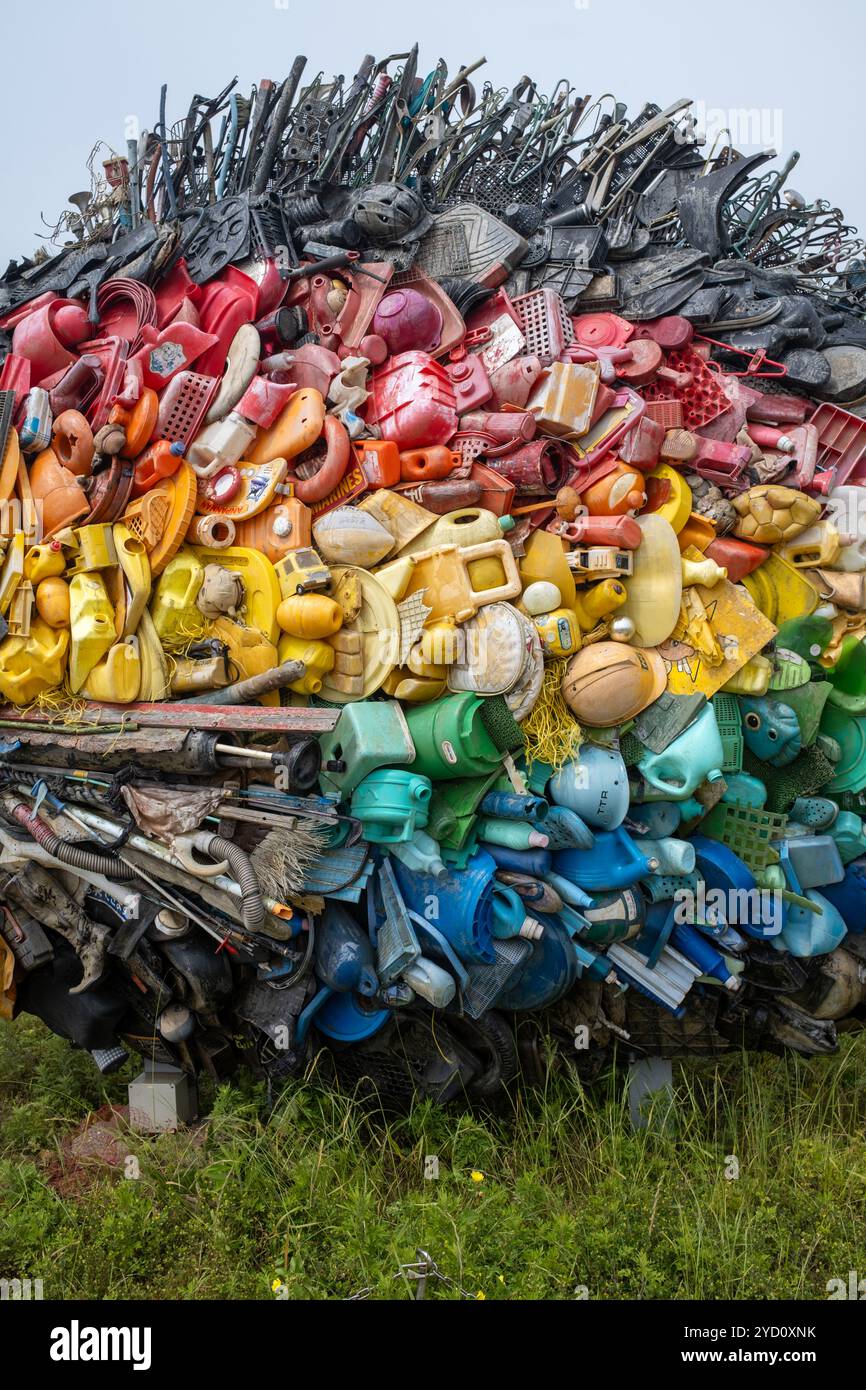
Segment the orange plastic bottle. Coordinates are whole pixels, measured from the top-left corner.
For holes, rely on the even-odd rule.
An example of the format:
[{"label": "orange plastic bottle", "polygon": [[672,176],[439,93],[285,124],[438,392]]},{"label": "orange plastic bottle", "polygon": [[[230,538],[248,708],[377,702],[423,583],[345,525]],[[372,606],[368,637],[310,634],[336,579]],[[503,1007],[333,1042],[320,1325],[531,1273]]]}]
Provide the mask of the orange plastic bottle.
[{"label": "orange plastic bottle", "polygon": [[161,439],[150,445],[135,464],[132,498],[138,498],[160,482],[176,473],[182,460],[184,447],[182,443]]}]

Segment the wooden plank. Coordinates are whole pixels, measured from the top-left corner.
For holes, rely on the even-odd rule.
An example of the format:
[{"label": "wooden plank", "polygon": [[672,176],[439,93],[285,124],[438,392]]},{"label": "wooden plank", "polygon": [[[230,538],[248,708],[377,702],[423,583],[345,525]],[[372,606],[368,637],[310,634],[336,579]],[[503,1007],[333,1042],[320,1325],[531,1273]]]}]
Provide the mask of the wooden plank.
[{"label": "wooden plank", "polygon": [[[322,708],[269,707],[257,705],[238,706],[193,704],[182,702],[137,703],[122,705],[88,702],[82,714],[74,716],[74,724],[78,731],[86,724],[93,724],[95,733],[100,724],[118,725],[128,722],[142,728],[200,730],[271,734],[324,733],[333,730],[341,713],[340,709]],[[42,715],[32,710],[21,711],[12,705],[0,706],[0,718],[11,723],[38,724],[60,736],[64,735],[64,723],[49,714]]]}]

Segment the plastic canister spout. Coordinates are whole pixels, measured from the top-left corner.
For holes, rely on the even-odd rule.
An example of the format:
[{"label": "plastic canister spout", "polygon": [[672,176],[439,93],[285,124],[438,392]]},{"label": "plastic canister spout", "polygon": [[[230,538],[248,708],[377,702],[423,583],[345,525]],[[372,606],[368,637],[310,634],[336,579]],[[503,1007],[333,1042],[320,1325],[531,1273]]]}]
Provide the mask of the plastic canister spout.
[{"label": "plastic canister spout", "polygon": [[428,778],[406,770],[385,768],[369,773],[353,791],[351,804],[352,814],[362,822],[366,839],[373,843],[395,843],[408,840],[428,822],[432,785]]},{"label": "plastic canister spout", "polygon": [[669,837],[654,839],[648,837],[640,840],[640,850],[657,864],[653,872],[659,875],[685,875],[694,871],[696,859],[694,848],[689,841]]},{"label": "plastic canister spout", "polygon": [[321,690],[324,676],[332,670],[336,661],[336,651],[327,641],[309,640],[284,634],[279,638],[278,649],[279,659],[281,663],[291,660],[298,660],[304,662],[306,668],[305,675],[288,687],[297,693],[308,694],[318,694]]},{"label": "plastic canister spout", "polygon": [[512,889],[497,883],[493,891],[491,922],[491,931],[494,939],[508,939],[520,936],[536,940],[542,933],[543,929],[540,923],[527,915],[522,898]]},{"label": "plastic canister spout", "polygon": [[389,852],[396,857],[412,872],[423,872],[435,878],[443,877],[448,871],[444,862],[441,858],[439,845],[435,839],[419,828],[408,841],[392,844]]}]

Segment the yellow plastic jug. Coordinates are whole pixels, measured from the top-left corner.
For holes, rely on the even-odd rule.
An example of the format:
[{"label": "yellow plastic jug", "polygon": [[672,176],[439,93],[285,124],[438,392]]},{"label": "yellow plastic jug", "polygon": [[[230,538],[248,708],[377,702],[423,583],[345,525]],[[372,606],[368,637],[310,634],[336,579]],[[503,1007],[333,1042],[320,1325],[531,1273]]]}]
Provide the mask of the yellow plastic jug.
[{"label": "yellow plastic jug", "polygon": [[66,556],[59,542],[53,541],[32,546],[26,553],[24,561],[24,577],[36,587],[44,578],[62,576],[66,567]]},{"label": "yellow plastic jug", "polygon": [[8,637],[0,643],[0,691],[4,698],[17,705],[24,706],[36,699],[42,692],[60,685],[63,680],[71,633],[66,629],[53,629],[40,618],[32,619],[29,637]]},{"label": "yellow plastic jug", "polygon": [[71,643],[69,674],[72,693],[78,693],[95,665],[110,648],[116,637],[114,608],[101,575],[97,573],[82,573],[74,575],[70,583],[70,607]]},{"label": "yellow plastic jug", "polygon": [[80,691],[88,699],[111,703],[128,704],[138,699],[142,671],[138,638],[133,636],[116,642],[92,669]]},{"label": "yellow plastic jug", "polygon": [[196,600],[203,581],[204,565],[191,549],[184,548],[169,563],[158,580],[150,607],[155,630],[163,647],[182,645],[203,635],[206,628],[206,620],[197,607]]},{"label": "yellow plastic jug", "polygon": [[280,664],[290,660],[299,660],[304,662],[307,668],[304,677],[290,685],[289,689],[302,694],[317,694],[321,691],[324,676],[333,669],[336,659],[336,651],[325,641],[310,641],[284,634],[279,638],[278,653]]}]

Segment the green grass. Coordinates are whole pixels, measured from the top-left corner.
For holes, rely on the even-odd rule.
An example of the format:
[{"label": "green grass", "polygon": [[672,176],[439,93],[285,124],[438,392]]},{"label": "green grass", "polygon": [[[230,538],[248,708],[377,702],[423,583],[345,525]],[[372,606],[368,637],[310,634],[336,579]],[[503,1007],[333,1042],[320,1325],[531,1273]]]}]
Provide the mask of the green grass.
[{"label": "green grass", "polygon": [[[591,1298],[824,1299],[828,1279],[866,1270],[866,1034],[844,1036],[837,1058],[813,1060],[747,1055],[675,1067],[676,1107],[667,1127],[632,1133],[621,1088],[609,1082],[587,1093],[566,1076],[553,1076],[544,1095],[516,1100],[511,1113],[496,1118],[419,1104],[405,1120],[387,1120],[312,1082],[289,1089],[269,1116],[262,1088],[247,1080],[209,1094],[206,1131],[129,1140],[139,1161],[140,1177],[95,1167],[79,1183],[57,1182],[61,1144],[104,1100],[125,1101],[127,1074],[102,1080],[86,1057],[27,1017],[0,1027],[0,1276],[42,1277],[46,1298],[272,1298],[275,1280],[290,1298],[409,1297],[409,1285],[395,1273],[424,1246],[453,1284],[430,1284],[428,1297],[573,1298],[583,1285]],[[439,1181],[424,1180],[424,1156],[439,1158]],[[739,1179],[725,1177],[729,1154],[739,1159]]]}]

